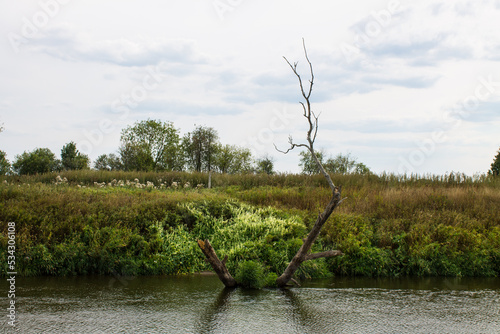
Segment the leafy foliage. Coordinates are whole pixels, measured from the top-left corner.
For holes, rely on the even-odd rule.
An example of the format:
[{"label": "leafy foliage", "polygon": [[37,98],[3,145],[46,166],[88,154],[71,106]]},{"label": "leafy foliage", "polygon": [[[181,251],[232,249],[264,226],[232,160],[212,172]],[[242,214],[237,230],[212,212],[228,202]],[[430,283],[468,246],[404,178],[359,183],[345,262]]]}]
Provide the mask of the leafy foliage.
[{"label": "leafy foliage", "polygon": [[124,170],[165,170],[169,171],[174,170],[181,170],[183,164],[179,151],[180,139],[178,130],[174,128],[173,123],[169,122],[162,123],[161,121],[148,119],[149,120],[137,122],[133,125],[122,130],[120,152]]},{"label": "leafy foliage", "polygon": [[219,137],[217,132],[213,127],[197,126],[194,131],[186,134],[183,138],[183,143],[185,158],[189,169],[197,172],[206,171],[211,171],[215,162],[218,149],[218,143]]},{"label": "leafy foliage", "polygon": [[10,173],[11,167],[11,165],[6,156],[6,154],[5,152],[0,150],[0,175],[5,175],[9,173]]},{"label": "leafy foliage", "polygon": [[120,157],[119,157],[113,153],[109,153],[111,154],[103,154],[98,157],[94,163],[94,168],[101,171],[116,171],[121,170],[123,169],[123,165],[121,161]]},{"label": "leafy foliage", "polygon": [[76,148],[76,144],[73,142],[71,142],[62,147],[61,154],[61,162],[63,169],[68,170],[73,170],[88,169],[90,164],[90,159],[87,155],[80,153]]},{"label": "leafy foliage", "polygon": [[256,161],[256,172],[259,173],[264,173],[270,175],[271,175],[275,173],[274,168],[274,162],[272,158],[266,155]]},{"label": "leafy foliage", "polygon": [[221,173],[227,173],[232,174],[245,173],[251,171],[252,167],[252,158],[251,153],[249,149],[239,147],[235,145],[218,145],[217,150],[215,156],[215,161],[214,165],[216,170]]},{"label": "leafy foliage", "polygon": [[15,172],[20,175],[39,174],[51,172],[60,169],[60,162],[56,158],[55,154],[47,148],[38,148],[31,152],[24,152],[23,154],[16,156],[16,160],[13,162],[12,166]]},{"label": "leafy foliage", "polygon": [[491,165],[491,169],[489,170],[489,174],[495,176],[499,176],[500,174],[500,149],[499,149],[496,156],[495,157],[493,162]]},{"label": "leafy foliage", "polygon": [[[334,158],[329,158],[325,160],[325,155],[324,151],[317,151],[316,156],[327,172],[335,174],[367,174],[371,172],[365,164],[359,162],[349,154],[343,155],[339,154]],[[319,169],[310,152],[308,151],[302,151],[300,154],[300,161],[299,165],[302,169],[302,172],[310,175],[320,173]]]},{"label": "leafy foliage", "polygon": [[[220,257],[228,256],[227,266],[234,275],[243,261],[254,261],[262,264],[268,287],[272,282],[271,276],[281,274],[302,244],[302,239],[329,193],[321,176],[289,175],[236,175],[218,174],[213,177],[214,189],[184,187],[188,182],[194,185],[207,182],[207,175],[202,173],[156,172],[131,173],[80,170],[51,174],[0,177],[0,264],[6,265],[7,222],[16,222],[16,243],[19,273],[23,275],[77,275],[92,274],[147,275],[188,273],[209,269],[196,243],[197,239],[209,239]],[[427,178],[366,175],[332,175],[336,183],[345,185],[347,199],[327,223],[313,251],[341,249],[345,256],[304,262],[297,273],[297,278],[324,277],[331,275],[398,276],[406,275],[495,276],[500,275],[500,218],[497,213],[500,202],[500,179],[491,177],[472,179],[455,174],[437,178]],[[67,182],[55,182],[57,176]],[[138,182],[119,182],[134,179]],[[173,182],[182,185],[173,188]]]},{"label": "leafy foliage", "polygon": [[238,284],[246,288],[255,289],[259,289],[263,287],[265,283],[264,268],[260,263],[250,260],[248,261],[244,261],[239,264],[236,273],[235,278]]}]

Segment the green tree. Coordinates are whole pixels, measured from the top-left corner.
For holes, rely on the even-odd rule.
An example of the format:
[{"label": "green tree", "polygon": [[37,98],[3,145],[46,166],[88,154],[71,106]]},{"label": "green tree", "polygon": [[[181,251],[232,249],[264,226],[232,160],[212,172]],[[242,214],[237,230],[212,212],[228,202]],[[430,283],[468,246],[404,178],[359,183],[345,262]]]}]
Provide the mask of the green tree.
[{"label": "green tree", "polygon": [[7,160],[5,152],[0,150],[0,175],[5,175],[10,173],[11,166],[9,161]]},{"label": "green tree", "polygon": [[496,156],[495,157],[493,163],[491,164],[491,168],[488,173],[491,175],[498,176],[500,175],[500,149],[499,149]]},{"label": "green tree", "polygon": [[215,169],[222,173],[235,174],[239,173],[243,173],[251,171],[252,167],[252,158],[251,151],[248,149],[236,146],[237,145],[219,145],[218,149],[217,149],[214,161]]},{"label": "green tree", "polygon": [[137,145],[126,143],[120,147],[119,151],[121,160],[125,171],[150,171],[155,169],[155,162],[147,146],[143,145]]},{"label": "green tree", "polygon": [[219,149],[220,145],[218,141],[219,137],[217,132],[214,128],[203,126],[197,126],[193,132],[186,134],[183,138],[183,150],[185,154],[185,158],[188,168],[197,172],[206,171],[211,171],[215,162],[218,149]]},{"label": "green tree", "polygon": [[94,164],[94,168],[98,170],[104,170],[111,171],[122,170],[123,166],[121,161],[119,157],[113,153],[107,155],[105,154],[100,155],[95,161]]},{"label": "green tree", "polygon": [[62,147],[61,154],[61,160],[62,168],[66,170],[75,170],[88,169],[90,164],[90,160],[88,156],[79,152],[76,147],[76,144],[73,142],[71,142]]},{"label": "green tree", "polygon": [[334,158],[329,158],[325,163],[325,168],[328,172],[340,174],[350,174],[355,168],[356,163],[355,159],[351,158],[350,154],[345,155],[339,154]]},{"label": "green tree", "polygon": [[[6,152],[0,150],[0,175],[5,175],[9,173],[10,171],[11,166],[9,161],[7,160],[6,156]],[[0,132],[2,132],[4,128],[3,129],[3,125],[4,124],[0,125]]]},{"label": "green tree", "polygon": [[25,151],[22,155],[18,155],[12,165],[14,172],[20,175],[33,174],[38,174],[56,171],[60,169],[60,161],[57,160],[55,154],[47,148],[38,148],[31,152],[27,152]]},{"label": "green tree", "polygon": [[[339,154],[334,158],[329,158],[325,161],[325,153],[322,151],[317,151],[316,155],[319,161],[327,172],[339,174],[365,174],[370,173],[370,169],[365,164],[357,162],[357,160],[349,154],[343,155]],[[308,151],[302,151],[300,154],[301,157],[299,165],[302,169],[302,172],[306,174],[319,174],[320,172],[318,165],[313,159],[311,153]]]},{"label": "green tree", "polygon": [[172,122],[164,122],[148,119],[149,120],[137,122],[132,126],[128,127],[122,131],[120,153],[123,166],[125,170],[165,170],[169,171],[182,169],[182,155],[180,151],[180,137],[177,129],[175,129]]},{"label": "green tree", "polygon": [[256,162],[256,172],[259,173],[264,173],[270,175],[274,174],[275,173],[274,168],[274,160],[270,157],[266,155],[265,157],[259,158]]},{"label": "green tree", "polygon": [[[302,151],[298,154],[300,155],[300,160],[299,165],[302,169],[302,173],[310,175],[315,174],[319,174],[320,170],[318,165],[315,160],[314,160],[310,151]],[[316,156],[321,164],[323,164],[324,157],[324,153],[321,149],[321,151],[315,151]]]}]

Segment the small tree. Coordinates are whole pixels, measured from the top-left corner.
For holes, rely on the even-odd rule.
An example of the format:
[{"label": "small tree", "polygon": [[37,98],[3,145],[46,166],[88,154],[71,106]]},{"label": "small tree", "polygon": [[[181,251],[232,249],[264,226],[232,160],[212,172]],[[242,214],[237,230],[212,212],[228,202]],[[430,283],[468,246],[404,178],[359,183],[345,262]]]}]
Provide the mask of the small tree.
[{"label": "small tree", "polygon": [[107,155],[103,154],[98,157],[94,163],[94,168],[98,170],[102,170],[113,171],[124,169],[121,161],[119,157],[112,153]]},{"label": "small tree", "polygon": [[500,149],[499,149],[496,156],[495,157],[493,163],[491,164],[491,168],[489,172],[487,172],[491,175],[495,176],[499,176],[500,174]]},{"label": "small tree", "polygon": [[47,148],[38,148],[31,152],[24,152],[23,154],[16,156],[16,159],[12,165],[14,172],[20,175],[38,174],[52,172],[60,169],[60,161],[56,160],[55,154]]},{"label": "small tree", "polygon": [[76,144],[73,142],[71,142],[62,147],[61,154],[61,160],[62,168],[66,170],[75,170],[88,169],[90,164],[90,160],[88,156],[79,152],[76,148]]},{"label": "small tree", "polygon": [[270,175],[274,174],[275,173],[274,168],[274,160],[270,157],[266,155],[256,161],[256,172],[259,173],[264,173]]},{"label": "small tree", "polygon": [[183,148],[187,165],[189,169],[199,172],[204,171],[210,172],[213,169],[218,149],[220,146],[218,133],[213,127],[199,126],[192,132],[186,134],[183,138]]},{"label": "small tree", "polygon": [[[310,175],[317,174],[321,173],[320,172],[318,165],[312,155],[309,151],[301,151],[299,154],[300,158],[299,167],[301,167],[302,171],[302,173]],[[321,151],[317,151],[315,152],[316,158],[321,162],[319,163],[323,163],[324,157],[324,153],[321,149]]]},{"label": "small tree", "polygon": [[0,150],[0,175],[5,175],[10,173],[11,166],[9,161],[7,160],[5,152]]},{"label": "small tree", "polygon": [[251,170],[252,156],[250,150],[246,148],[242,148],[235,145],[221,145],[217,148],[214,161],[215,169],[222,173],[234,174],[247,172]]},{"label": "small tree", "polygon": [[[9,161],[7,160],[6,156],[6,152],[0,150],[0,175],[5,175],[11,172],[10,171],[11,166]],[[2,132],[4,128],[3,129],[3,125],[4,124],[0,125],[0,132]]]},{"label": "small tree", "polygon": [[365,164],[357,162],[357,159],[348,154],[345,155],[339,154],[334,158],[328,158],[324,165],[326,170],[331,173],[344,174],[366,174],[371,173],[369,169]]}]

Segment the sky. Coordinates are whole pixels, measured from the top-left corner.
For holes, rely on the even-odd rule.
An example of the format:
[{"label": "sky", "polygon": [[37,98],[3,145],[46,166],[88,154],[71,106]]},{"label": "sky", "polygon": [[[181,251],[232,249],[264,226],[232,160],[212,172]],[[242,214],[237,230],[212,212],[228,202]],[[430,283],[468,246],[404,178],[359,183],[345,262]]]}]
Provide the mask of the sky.
[{"label": "sky", "polygon": [[375,172],[433,174],[460,172],[470,175],[487,172],[500,144],[500,1],[415,1],[401,0],[379,1],[215,0],[170,1],[94,0],[56,0],[18,1],[0,0],[0,124],[5,129],[0,135],[0,148],[11,162],[22,152],[47,147],[59,157],[62,146],[71,141],[94,161],[101,154],[116,153],[120,145],[120,130],[141,120],[152,119],[172,122],[182,135],[201,125],[216,128],[222,144],[233,144],[249,148],[257,158],[267,155],[274,159],[275,169],[282,172],[300,172],[298,148],[284,156],[274,148],[287,149],[289,135],[297,143],[304,143],[308,126],[299,102],[303,101],[296,78],[283,57],[295,64],[305,83],[311,78],[304,55],[303,39],[314,71],[314,83],[311,98],[312,108],[320,120],[315,147],[329,156],[350,154]]}]

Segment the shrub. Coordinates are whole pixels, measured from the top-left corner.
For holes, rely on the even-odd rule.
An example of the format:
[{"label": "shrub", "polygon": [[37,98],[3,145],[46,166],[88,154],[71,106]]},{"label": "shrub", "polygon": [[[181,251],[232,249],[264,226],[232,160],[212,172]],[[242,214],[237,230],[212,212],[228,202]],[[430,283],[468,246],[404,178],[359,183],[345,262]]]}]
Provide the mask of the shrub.
[{"label": "shrub", "polygon": [[252,289],[258,289],[263,287],[267,280],[264,274],[264,270],[263,266],[259,263],[254,261],[248,260],[250,261],[244,261],[240,263],[236,272],[235,279],[241,287]]}]

